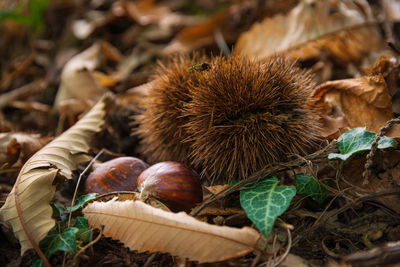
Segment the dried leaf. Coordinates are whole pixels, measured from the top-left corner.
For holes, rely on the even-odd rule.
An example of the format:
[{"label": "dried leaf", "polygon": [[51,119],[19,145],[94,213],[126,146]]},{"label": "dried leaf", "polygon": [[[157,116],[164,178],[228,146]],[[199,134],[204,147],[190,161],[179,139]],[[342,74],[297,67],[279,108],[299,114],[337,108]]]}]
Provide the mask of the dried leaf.
[{"label": "dried leaf", "polygon": [[160,4],[156,4],[154,0],[141,0],[133,2],[124,2],[125,6],[127,15],[141,25],[145,26],[150,24],[157,23],[161,20],[166,16],[171,15],[171,11],[166,5]]},{"label": "dried leaf", "polygon": [[373,65],[367,68],[363,71],[364,75],[369,76],[375,76],[381,74],[384,78],[386,82],[389,91],[392,96],[395,94],[398,89],[397,86],[397,80],[399,76],[400,70],[399,68],[400,64],[399,60],[394,56],[382,56],[376,60]]},{"label": "dried leaf", "polygon": [[[366,156],[356,157],[352,158],[345,166],[343,169],[343,177],[347,182],[341,182],[341,188],[349,188],[349,182],[353,185],[361,188],[367,192],[371,193],[380,192],[386,190],[392,189],[394,184],[400,184],[400,151],[396,150],[378,150],[374,158],[374,173],[377,174],[369,178],[369,182],[367,187],[363,187],[364,181],[363,173],[365,169],[366,160]],[[382,204],[400,214],[400,197],[397,193],[396,195],[390,195],[377,197],[373,200]]]},{"label": "dried leaf", "polygon": [[54,194],[56,188],[53,184],[55,178],[58,174],[67,179],[71,178],[73,170],[82,158],[82,154],[89,150],[88,142],[94,133],[98,131],[104,122],[105,110],[104,98],[96,104],[83,118],[72,127],[43,148],[30,158],[21,169],[15,184],[4,205],[0,210],[0,219],[12,227],[14,233],[19,240],[21,245],[21,254],[39,243],[39,242],[56,223],[52,217],[52,209],[49,204]]},{"label": "dried leaf", "polygon": [[[326,82],[315,89],[313,96],[316,100],[316,104],[320,109],[323,116],[323,123],[322,136],[329,138],[336,138],[342,133],[350,129],[362,126],[366,126],[368,130],[376,133],[385,125],[387,121],[393,118],[391,100],[384,78],[380,75],[374,76],[365,76],[360,78],[339,80]],[[391,137],[400,136],[399,127],[395,126],[387,135]]]},{"label": "dried leaf", "polygon": [[285,259],[280,265],[282,267],[294,267],[292,266],[301,267],[315,266],[313,265],[304,259],[296,255],[292,254],[288,254],[288,255]]},{"label": "dried leaf", "polygon": [[105,236],[120,240],[122,242],[131,249],[139,252],[143,252],[147,251],[152,252],[167,252],[173,255],[201,262],[213,262],[226,260],[244,255],[254,250],[260,235],[257,231],[251,228],[247,227],[240,229],[223,226],[225,227],[208,224],[197,220],[183,212],[179,213],[174,213],[161,210],[150,206],[140,201],[127,201],[119,202],[115,200],[104,202],[98,202],[90,203],[83,211],[84,215],[89,221],[89,225],[96,227],[105,226],[103,233]]},{"label": "dried leaf", "polygon": [[102,58],[102,47],[100,43],[95,43],[89,48],[77,55],[67,62],[63,69],[61,76],[61,82],[55,101],[55,106],[57,107],[64,101],[70,99],[77,99],[88,100],[88,99],[96,101],[107,91],[100,83],[93,74],[93,71],[100,65]]},{"label": "dried leaf", "polygon": [[266,58],[275,54],[283,53],[295,59],[306,59],[318,56],[323,51],[333,55],[334,58],[343,62],[356,61],[360,60],[369,52],[379,48],[382,43],[382,39],[379,34],[378,29],[373,25],[371,11],[367,4],[362,6],[366,9],[362,10],[354,1],[349,0],[339,1],[335,0],[323,1],[307,0],[309,1],[300,1],[298,5],[290,12],[286,15],[280,14],[256,24],[247,32],[244,33],[238,40],[235,53],[244,55],[260,59]]},{"label": "dried leaf", "polygon": [[226,189],[230,186],[229,184],[225,184],[223,185],[215,185],[206,187],[206,189],[212,193],[214,195],[215,195],[222,191]]},{"label": "dried leaf", "polygon": [[16,133],[0,133],[0,166],[7,163],[8,167],[12,166],[16,162],[20,159],[23,163],[31,157],[35,153],[45,145],[49,140],[48,138],[40,138],[40,136],[36,134],[29,134],[14,132]]},{"label": "dried leaf", "polygon": [[382,0],[382,4],[385,14],[389,20],[395,22],[399,22],[400,20],[400,1],[396,0]]},{"label": "dried leaf", "polygon": [[186,53],[191,51],[194,49],[209,45],[214,43],[214,31],[218,28],[222,28],[224,23],[228,20],[229,16],[229,11],[224,11],[219,13],[218,13],[206,21],[197,25],[188,27],[184,29],[171,41],[169,45],[165,48],[164,53],[168,54],[175,53]]}]

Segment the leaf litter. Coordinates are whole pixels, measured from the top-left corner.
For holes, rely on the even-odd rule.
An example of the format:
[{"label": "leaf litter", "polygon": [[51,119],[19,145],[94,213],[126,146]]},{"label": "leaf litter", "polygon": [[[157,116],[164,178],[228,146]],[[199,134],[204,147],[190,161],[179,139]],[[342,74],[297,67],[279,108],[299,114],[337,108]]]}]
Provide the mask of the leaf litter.
[{"label": "leaf litter", "polygon": [[[53,225],[66,227],[59,215],[67,214],[78,173],[86,167],[81,158],[65,152],[60,158],[60,150],[88,152],[92,156],[103,148],[106,152],[101,161],[118,156],[141,156],[137,136],[131,136],[131,117],[141,110],[140,101],[154,83],[152,79],[156,60],[165,61],[173,53],[200,51],[208,55],[224,52],[263,59],[278,53],[296,59],[299,66],[313,72],[318,85],[314,91],[315,105],[322,128],[324,143],[316,153],[301,157],[292,156],[288,161],[268,166],[236,184],[216,186],[207,184],[206,199],[189,213],[208,227],[230,227],[237,231],[243,228],[258,234],[267,220],[252,215],[251,208],[240,202],[252,183],[270,175],[275,176],[280,185],[298,189],[287,210],[269,224],[265,239],[246,255],[219,259],[221,266],[263,264],[289,266],[324,265],[340,266],[340,262],[357,266],[385,265],[396,260],[400,241],[399,216],[399,152],[389,137],[399,141],[399,125],[395,118],[399,115],[400,99],[399,86],[398,1],[384,0],[380,6],[374,1],[359,0],[301,1],[193,1],[89,1],[81,5],[74,2],[50,1],[44,9],[27,7],[42,0],[33,0],[17,6],[10,1],[1,4],[0,27],[1,34],[0,129],[0,204],[4,223],[11,223],[19,241],[15,241],[11,228],[3,227],[0,233],[0,265],[11,264],[28,267],[34,260],[34,253],[30,249],[20,257],[19,250],[24,251],[32,246],[29,235],[37,246]],[[189,234],[184,242],[170,240],[178,249],[153,249],[151,254],[138,248],[138,244],[129,245],[121,233],[129,231],[128,227],[110,227],[107,218],[90,216],[88,225],[101,227],[96,221],[104,221],[104,232],[95,229],[90,240],[76,232],[87,227],[79,221],[81,209],[85,206],[84,212],[97,205],[115,205],[110,214],[127,205],[133,205],[135,200],[115,201],[112,194],[105,203],[93,200],[87,204],[77,204],[72,211],[76,230],[60,229],[54,240],[68,232],[73,233],[69,249],[55,242],[53,248],[43,247],[55,267],[63,265],[63,250],[67,251],[67,263],[72,265],[75,244],[80,252],[77,262],[82,266],[136,265],[173,266],[174,262],[182,262],[187,266],[196,266],[196,262],[187,262],[184,258],[207,262],[202,248],[199,252],[183,245],[196,239]],[[85,119],[85,115],[105,92],[115,93],[108,100],[102,130],[78,145],[79,134],[73,134],[50,150],[45,144],[57,144],[71,126]],[[365,127],[369,133],[362,146],[342,151],[341,141],[356,127]],[[30,193],[28,210],[22,197],[20,211],[14,208],[11,200],[24,177],[29,183],[26,190],[18,190],[18,194]],[[172,219],[195,220],[187,215],[153,210],[154,203],[140,208],[152,210],[156,214],[165,212]],[[29,222],[25,228],[20,227],[17,220],[8,220],[6,209],[12,212],[14,218]],[[375,136],[382,128],[385,135],[374,145]],[[152,234],[146,232],[140,237],[147,242]],[[55,176],[59,175],[73,179],[67,183]],[[40,207],[46,210],[45,216],[37,216]],[[345,160],[327,158],[332,153]],[[41,158],[43,151],[54,155]],[[41,205],[33,200],[42,195]],[[383,149],[378,149],[385,140],[388,145]],[[101,237],[100,233],[118,240]],[[208,242],[200,236],[198,242]],[[181,256],[179,261],[170,254]],[[122,218],[114,218],[117,225]],[[86,124],[80,130],[88,130]],[[91,242],[90,248],[82,248]],[[53,214],[52,207],[59,211]]]}]

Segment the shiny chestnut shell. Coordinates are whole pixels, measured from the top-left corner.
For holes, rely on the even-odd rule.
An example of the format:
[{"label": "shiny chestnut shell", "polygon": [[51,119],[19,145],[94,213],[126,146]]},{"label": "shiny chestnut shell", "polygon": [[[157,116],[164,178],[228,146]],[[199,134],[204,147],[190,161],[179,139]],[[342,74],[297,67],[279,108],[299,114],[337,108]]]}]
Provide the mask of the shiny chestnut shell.
[{"label": "shiny chestnut shell", "polygon": [[137,187],[137,179],[140,173],[150,166],[140,159],[133,157],[120,157],[100,164],[88,177],[85,182],[84,190],[86,194],[89,193],[96,193],[103,194],[115,191],[136,191]]},{"label": "shiny chestnut shell", "polygon": [[141,173],[137,181],[137,188],[142,195],[149,196],[149,195],[159,200],[175,211],[188,210],[193,207],[198,203],[202,202],[203,197],[201,184],[199,175],[194,171],[188,167],[178,162],[167,161],[165,162],[161,162],[153,165]]}]

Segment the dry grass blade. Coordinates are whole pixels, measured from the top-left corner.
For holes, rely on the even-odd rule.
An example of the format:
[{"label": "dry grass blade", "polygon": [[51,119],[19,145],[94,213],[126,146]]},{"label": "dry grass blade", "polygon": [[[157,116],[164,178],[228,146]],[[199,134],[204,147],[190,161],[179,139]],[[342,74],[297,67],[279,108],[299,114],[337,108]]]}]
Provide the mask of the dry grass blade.
[{"label": "dry grass blade", "polygon": [[105,104],[104,99],[96,104],[83,118],[72,127],[64,133],[40,150],[28,160],[22,168],[12,190],[8,196],[5,204],[0,210],[0,220],[11,226],[16,236],[20,241],[22,254],[28,249],[33,247],[37,250],[39,241],[46,236],[47,232],[56,224],[52,216],[52,209],[49,203],[53,197],[56,188],[53,184],[55,178],[58,174],[65,178],[70,179],[73,171],[81,159],[82,153],[88,152],[89,148],[88,143],[93,134],[99,130],[104,122],[105,110],[104,111]]},{"label": "dry grass blade", "polygon": [[118,239],[131,249],[140,252],[167,252],[173,255],[200,262],[213,262],[226,260],[244,255],[256,249],[256,243],[261,235],[254,229],[247,227],[240,229],[213,225],[199,221],[183,212],[179,213],[174,213],[155,208],[140,201],[134,201],[130,200],[121,202],[114,200],[106,202],[95,202],[88,205],[83,212],[92,227],[99,227],[104,225],[104,235],[116,239]]}]

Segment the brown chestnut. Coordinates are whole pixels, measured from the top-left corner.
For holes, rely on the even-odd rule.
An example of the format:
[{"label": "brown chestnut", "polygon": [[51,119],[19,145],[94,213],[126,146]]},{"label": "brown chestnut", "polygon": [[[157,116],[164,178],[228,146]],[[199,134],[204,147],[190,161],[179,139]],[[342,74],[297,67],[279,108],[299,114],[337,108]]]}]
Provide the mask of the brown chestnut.
[{"label": "brown chestnut", "polygon": [[144,170],[150,166],[140,159],[133,157],[120,157],[100,164],[95,169],[88,177],[85,182],[84,190],[86,194],[89,193],[96,193],[103,194],[115,191],[137,191],[137,179],[140,173]]},{"label": "brown chestnut", "polygon": [[162,162],[153,165],[141,173],[137,181],[137,187],[142,197],[151,196],[161,201],[174,211],[188,210],[193,207],[198,203],[202,202],[203,197],[201,184],[199,175],[191,169],[183,164],[177,162],[168,161]]}]

